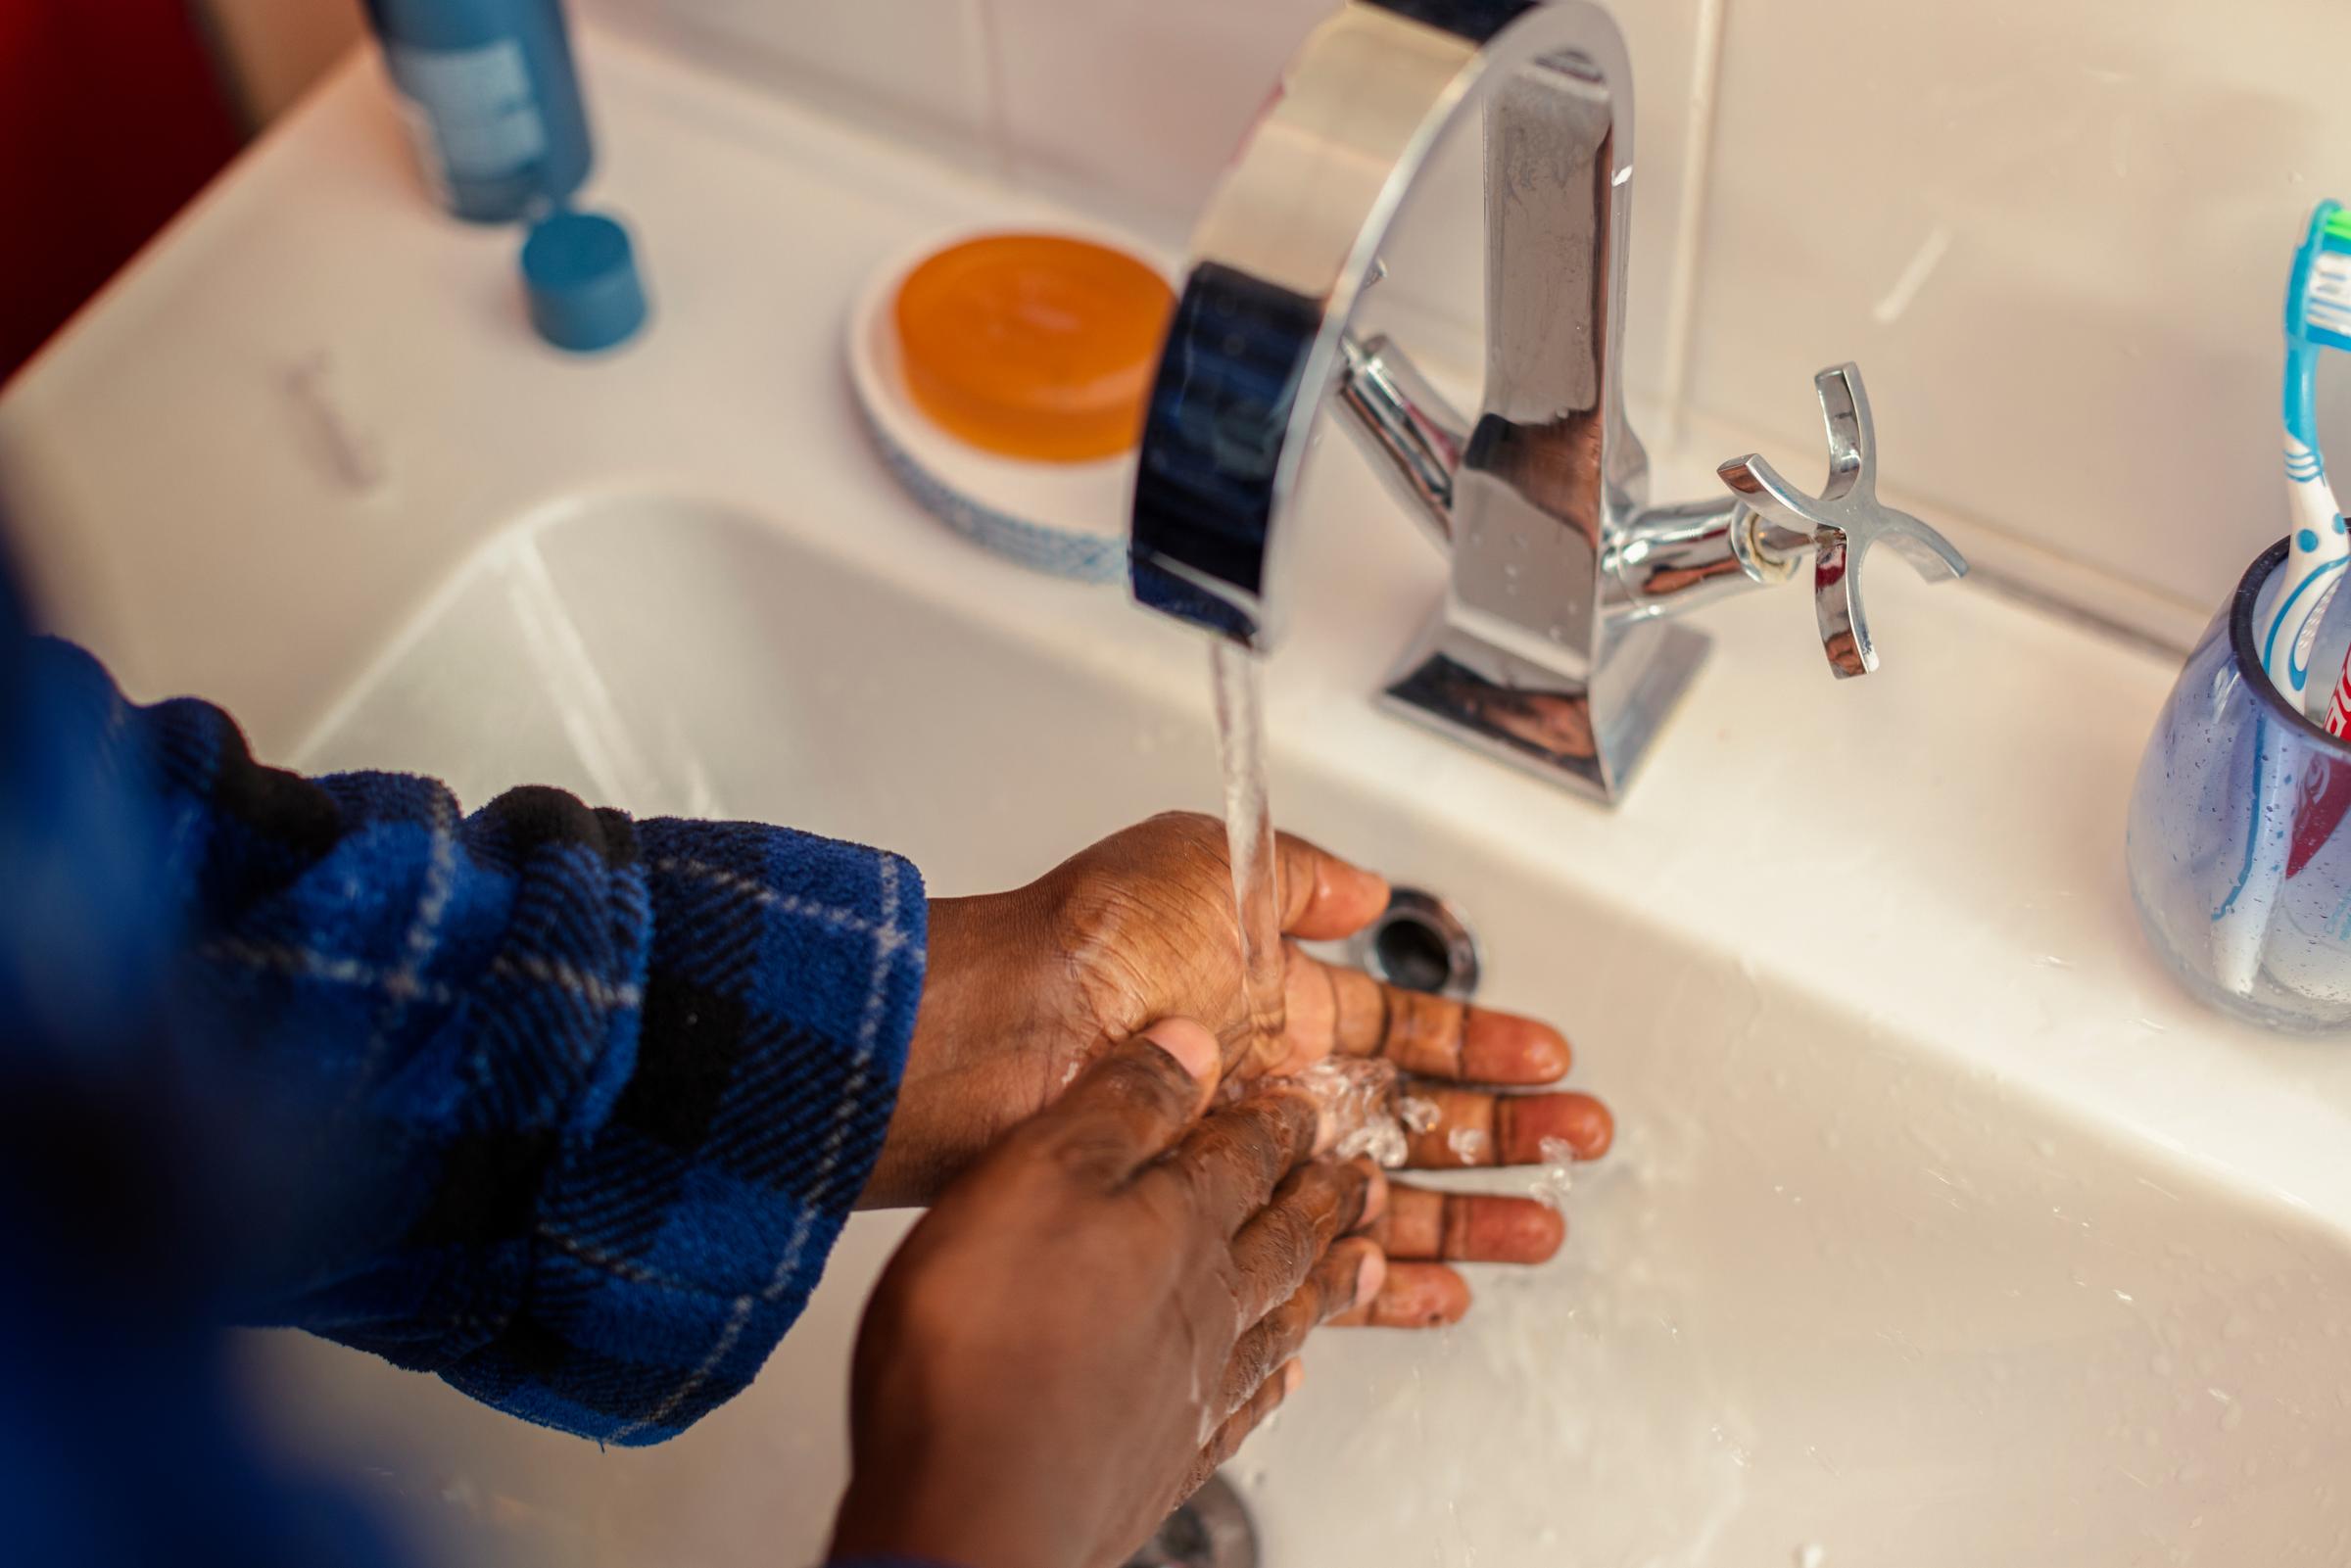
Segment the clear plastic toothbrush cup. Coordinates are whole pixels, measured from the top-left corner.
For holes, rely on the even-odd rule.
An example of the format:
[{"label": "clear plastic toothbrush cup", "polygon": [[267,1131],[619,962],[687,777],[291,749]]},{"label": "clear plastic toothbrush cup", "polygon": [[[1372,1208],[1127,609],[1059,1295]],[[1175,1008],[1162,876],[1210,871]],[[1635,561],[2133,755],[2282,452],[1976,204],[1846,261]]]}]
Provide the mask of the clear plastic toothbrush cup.
[{"label": "clear plastic toothbrush cup", "polygon": [[2282,540],[2254,561],[2192,651],[2162,711],[2139,767],[2129,814],[2127,858],[2134,900],[2154,950],[2192,992],[2215,1007],[2273,1028],[2307,1033],[2351,1031],[2351,745],[2327,734],[2323,722],[2351,636],[2351,593],[2337,593],[2318,627],[2299,702],[2281,693],[2263,671],[2255,637],[2288,549]]}]

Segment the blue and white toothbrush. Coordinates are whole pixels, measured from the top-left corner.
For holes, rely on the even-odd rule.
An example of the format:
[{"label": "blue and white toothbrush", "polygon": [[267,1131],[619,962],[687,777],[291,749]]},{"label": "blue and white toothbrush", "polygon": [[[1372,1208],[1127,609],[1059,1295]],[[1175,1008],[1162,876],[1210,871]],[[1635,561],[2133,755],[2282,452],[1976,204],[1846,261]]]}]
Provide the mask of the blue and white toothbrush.
[{"label": "blue and white toothbrush", "polygon": [[[2260,645],[2264,674],[2296,711],[2305,713],[2310,652],[2323,613],[2351,562],[2351,538],[2327,476],[2316,425],[2315,370],[2324,349],[2351,352],[2351,215],[2329,200],[2314,211],[2305,240],[2295,253],[2284,313],[2286,352],[2282,398],[2283,446],[2291,529],[2289,550]],[[2230,993],[2249,997],[2255,988],[2270,922],[2285,879],[2310,856],[2312,839],[2332,832],[2333,822],[2320,826],[2319,815],[2340,812],[2334,780],[2284,780],[2293,763],[2291,741],[2265,729],[2254,754],[2248,834],[2240,871],[2213,918],[2215,979]],[[2299,795],[2291,812],[2272,809],[2271,796],[2290,787]]]},{"label": "blue and white toothbrush", "polygon": [[2315,211],[2306,239],[2296,253],[2285,307],[2286,356],[2282,398],[2283,449],[2292,530],[2288,560],[2261,648],[2263,667],[2278,689],[2299,708],[2304,703],[2310,647],[2322,613],[2351,556],[2351,539],[2327,476],[2316,426],[2315,369],[2324,349],[2351,350],[2351,215],[2330,200]]}]

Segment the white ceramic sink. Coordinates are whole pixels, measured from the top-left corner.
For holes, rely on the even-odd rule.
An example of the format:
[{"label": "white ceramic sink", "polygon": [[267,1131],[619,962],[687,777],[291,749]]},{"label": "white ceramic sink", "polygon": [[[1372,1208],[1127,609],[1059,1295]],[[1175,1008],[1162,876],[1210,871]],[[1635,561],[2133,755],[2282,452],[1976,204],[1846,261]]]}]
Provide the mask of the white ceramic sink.
[{"label": "white ceramic sink", "polygon": [[[1874,585],[1888,668],[1865,683],[1828,680],[1801,594],[1756,594],[1705,613],[1721,646],[1620,810],[1606,812],[1374,713],[1367,698],[1438,592],[1439,563],[1337,444],[1309,485],[1296,630],[1270,672],[1275,808],[1282,821],[1466,907],[1486,943],[1489,1001],[1557,1018],[1578,1041],[1578,1078],[1617,1108],[1617,1152],[1577,1182],[1569,1248],[1541,1271],[1479,1274],[1480,1307],[1458,1331],[1319,1341],[1307,1390],[1235,1467],[1263,1524],[1269,1568],[1731,1568],[2350,1563],[2351,1052],[2272,1041],[2195,1010],[2139,945],[2120,868],[2124,795],[2172,663],[1973,589],[1928,594],[1893,572]],[[639,223],[657,306],[649,335],[616,357],[574,363],[530,343],[511,301],[511,239],[438,223],[423,208],[374,68],[348,69],[0,399],[0,493],[59,627],[89,641],[142,698],[191,689],[231,704],[271,758],[441,773],[470,805],[513,783],[553,783],[633,810],[764,816],[906,851],[942,892],[1007,885],[1137,816],[1214,799],[1199,647],[1120,599],[989,559],[921,515],[867,451],[843,400],[840,314],[876,265],[938,227],[1027,212],[1008,193],[592,34],[585,52],[608,159],[597,196]],[[840,1476],[845,1349],[862,1291],[903,1221],[853,1224],[808,1315],[750,1394],[663,1449],[610,1452],[495,1415],[440,1385],[292,1335],[252,1343],[262,1407],[293,1448],[380,1494],[453,1561],[771,1568],[811,1558]],[[1659,451],[1659,493],[1698,494],[1716,451]],[[321,448],[321,420],[374,455],[365,474]],[[290,401],[288,375],[325,356],[329,391]],[[1794,474],[1818,452],[1768,452]]]},{"label": "white ceramic sink", "polygon": [[[2351,1293],[2351,1252],[2295,1214],[2232,1198],[2153,1150],[2123,1148],[1968,1069],[1930,1059],[1859,1012],[1826,1005],[1575,886],[1282,755],[1273,785],[1285,820],[1464,904],[1487,941],[1489,999],[1561,1020],[1583,1044],[1583,1080],[1614,1101],[1623,1132],[1614,1155],[1577,1180],[1566,1254],[1531,1274],[1479,1271],[1480,1309],[1461,1328],[1435,1335],[1325,1335],[1304,1395],[1234,1468],[1262,1520],[1270,1564],[1792,1564],[1816,1544],[1830,1564],[2341,1563],[2351,1523],[2351,1350],[2333,1307]],[[1203,793],[1214,771],[1203,705],[1069,662],[785,540],[755,519],[672,500],[627,499],[565,508],[487,544],[439,606],[357,690],[300,759],[312,768],[399,766],[441,774],[473,801],[515,780],[549,781],[635,810],[759,817],[904,849],[945,892],[1011,885],[1105,831]],[[749,1397],[661,1451],[623,1454],[517,1427],[428,1382],[321,1347],[273,1354],[274,1402],[322,1445],[393,1444],[373,1465],[434,1524],[567,1563],[771,1564],[810,1558],[841,1462],[842,1367],[858,1300],[901,1223],[885,1217],[856,1225],[809,1319]],[[1056,588],[1075,613],[1119,612],[1095,591]]]}]

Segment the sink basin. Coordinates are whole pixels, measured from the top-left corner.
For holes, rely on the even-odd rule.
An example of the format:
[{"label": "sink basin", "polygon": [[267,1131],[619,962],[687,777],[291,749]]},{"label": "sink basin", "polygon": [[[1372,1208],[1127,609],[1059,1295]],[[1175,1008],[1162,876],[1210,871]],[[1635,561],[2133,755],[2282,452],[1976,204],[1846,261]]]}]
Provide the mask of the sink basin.
[{"label": "sink basin", "polygon": [[[1541,1270],[1475,1270],[1479,1307],[1460,1328],[1434,1334],[1326,1333],[1311,1348],[1306,1390],[1230,1471],[1258,1515],[1269,1564],[1574,1565],[2340,1563],[2351,1548],[2351,1342],[2341,1338],[2351,1260],[2340,1236],[2282,1207],[2238,1197],[2149,1145],[2118,1143],[1969,1068],[1937,1060],[1864,1013],[1840,1009],[1333,776],[1278,741],[1273,795],[1286,823],[1462,903],[1483,933],[1487,1000],[1561,1020],[1580,1044],[1579,1077],[1618,1108],[1616,1152],[1575,1178],[1569,1248]],[[310,769],[394,766],[441,774],[470,805],[513,781],[552,782],[634,810],[760,817],[903,849],[949,893],[1024,881],[1079,844],[1158,809],[1207,800],[1215,776],[1204,697],[1058,657],[725,508],[645,496],[559,506],[494,538],[327,720],[297,760]],[[807,1317],[750,1394],[666,1448],[624,1454],[517,1425],[430,1381],[292,1336],[256,1342],[256,1371],[289,1436],[375,1482],[459,1560],[766,1565],[813,1560],[843,1465],[844,1364],[861,1296],[905,1221],[881,1215],[854,1222]],[[1097,589],[1032,584],[1073,616],[1115,611]]]},{"label": "sink basin", "polygon": [[[1367,700],[1441,589],[1442,568],[1342,442],[1313,460],[1295,543],[1302,600],[1267,690],[1278,818],[1467,910],[1484,943],[1486,999],[1559,1020],[1619,1117],[1617,1151],[1576,1180],[1568,1249],[1542,1270],[1478,1274],[1479,1308],[1451,1333],[1324,1335],[1303,1393],[1234,1464],[1273,1568],[1773,1568],[2345,1564],[2351,1545],[2351,1052],[2270,1039],[2194,1008],[2138,941],[2121,864],[2124,799],[2176,662],[1977,589],[1933,593],[1887,573],[1874,610],[1902,636],[1870,681],[1831,682],[1800,592],[1751,594],[1703,613],[1717,648],[1620,809],[1605,812],[1377,713]],[[363,55],[274,133],[0,399],[0,499],[55,626],[90,644],[142,699],[192,689],[229,705],[269,759],[439,773],[473,806],[507,784],[550,782],[632,810],[772,818],[906,851],[942,892],[1008,885],[1143,814],[1216,799],[1200,648],[1105,591],[1046,579],[985,556],[922,514],[866,447],[840,371],[840,316],[879,264],[947,227],[1076,218],[588,27],[581,34],[604,150],[596,197],[638,226],[658,301],[651,330],[620,355],[579,361],[534,342],[513,300],[511,237],[438,220],[419,199],[395,109]],[[764,1568],[813,1560],[841,1473],[846,1350],[863,1292],[905,1221],[853,1223],[806,1317],[751,1391],[671,1445],[622,1453],[518,1424],[427,1380],[294,1335],[246,1341],[259,1407],[290,1448],[381,1497],[445,1562]],[[1748,433],[1655,449],[1657,494],[1698,495]],[[1796,475],[1820,459],[1760,446]]]}]

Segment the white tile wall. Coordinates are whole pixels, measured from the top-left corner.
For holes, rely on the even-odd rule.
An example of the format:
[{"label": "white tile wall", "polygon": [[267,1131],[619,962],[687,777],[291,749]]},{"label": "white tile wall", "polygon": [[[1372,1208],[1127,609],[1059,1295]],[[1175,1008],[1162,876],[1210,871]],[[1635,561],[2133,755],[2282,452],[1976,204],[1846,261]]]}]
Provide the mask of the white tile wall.
[{"label": "white tile wall", "polygon": [[[1693,119],[1694,65],[1702,24],[1702,0],[1624,0],[1613,8],[1626,39],[1635,80],[1633,214],[1624,369],[1627,387],[1637,400],[1653,404],[1668,393],[1668,321],[1676,292],[1673,263],[1683,213]],[[1391,303],[1382,293],[1457,325],[1457,338],[1468,346],[1474,373],[1476,346],[1482,343],[1482,145],[1473,117],[1424,172],[1394,228],[1387,252],[1391,277],[1371,299],[1372,316]]]},{"label": "white tile wall", "polygon": [[580,13],[743,78],[772,86],[803,102],[850,115],[962,160],[985,161],[995,157],[983,25],[984,0],[572,0]]},{"label": "white tile wall", "polygon": [[[1799,475],[1821,462],[1810,372],[1845,356],[1863,363],[1877,407],[1889,488],[1951,527],[1993,565],[2174,639],[2192,629],[2258,545],[2281,531],[2276,419],[2277,315],[2286,261],[2308,204],[2329,191],[2351,197],[2351,97],[2336,86],[2351,50],[2351,5],[2332,0],[1921,0],[1865,7],[1845,0],[1615,0],[1636,65],[1638,119],[1628,385],[1706,443],[1760,447]],[[1166,240],[1180,235],[1295,45],[1332,0],[584,0],[586,7],[740,71],[922,136]],[[1473,319],[1477,186],[1465,167],[1419,200],[1395,250],[1388,302]],[[2351,475],[2351,420],[2336,451]]]},{"label": "white tile wall", "polygon": [[1006,151],[1012,171],[1026,182],[1081,198],[1162,238],[1180,239],[1300,42],[1336,6],[1324,0],[986,0]]},{"label": "white tile wall", "polygon": [[[2278,450],[2279,325],[2287,263],[2311,203],[2329,192],[2351,197],[2351,106],[2336,66],[2351,55],[2351,7],[2340,0],[1955,0],[1878,6],[1730,1],[1717,132],[1703,227],[1703,280],[1693,321],[1689,395],[1701,411],[1771,430],[1795,452],[1818,450],[1807,377],[1822,363],[1852,356],[1866,367],[1889,469],[1908,493],[2200,608],[2215,604],[2252,552],[2284,531]],[[2332,449],[2351,479],[2351,428],[2338,428]]]}]

